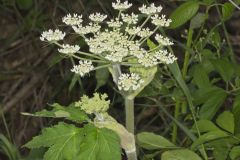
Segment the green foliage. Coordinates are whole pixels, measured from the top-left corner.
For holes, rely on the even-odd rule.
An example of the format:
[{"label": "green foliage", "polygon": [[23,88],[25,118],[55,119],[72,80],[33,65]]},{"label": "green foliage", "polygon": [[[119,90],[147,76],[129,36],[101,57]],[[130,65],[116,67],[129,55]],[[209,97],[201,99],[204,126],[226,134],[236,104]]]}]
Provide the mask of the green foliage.
[{"label": "green foliage", "polygon": [[0,153],[4,154],[5,155],[6,155],[9,160],[19,160],[20,157],[17,149],[16,146],[15,146],[2,134],[0,134]]},{"label": "green foliage", "polygon": [[235,9],[235,8],[232,3],[228,2],[227,2],[223,4],[222,9],[222,15],[224,20],[226,20],[230,18],[232,16]]},{"label": "green foliage", "polygon": [[23,10],[28,10],[32,7],[33,3],[33,1],[31,0],[17,0],[16,2],[19,8]]},{"label": "green foliage", "polygon": [[171,18],[172,22],[170,26],[172,29],[173,27],[173,29],[178,27],[184,24],[192,18],[197,12],[199,8],[199,2],[195,1],[190,1],[186,2],[181,5],[170,15],[170,20]]},{"label": "green foliage", "polygon": [[72,104],[66,107],[61,105],[57,103],[55,103],[50,106],[52,106],[52,110],[47,110],[45,109],[41,111],[37,112],[33,114],[26,113],[22,113],[23,115],[27,115],[39,117],[44,117],[59,118],[63,118],[76,122],[83,122],[88,120],[88,116],[79,108]]},{"label": "green foliage", "polygon": [[159,135],[157,135],[153,133],[146,132],[142,132],[137,135],[137,140],[139,145],[144,148],[150,150],[154,150],[166,148],[167,149],[176,148],[178,147],[163,137]]},{"label": "green foliage", "polygon": [[178,149],[180,150],[176,150],[168,151],[164,152],[161,157],[161,160],[177,160],[175,159],[180,160],[202,160],[198,155],[190,150],[184,149]]},{"label": "green foliage", "polygon": [[119,137],[113,131],[103,128],[97,128],[90,124],[85,126],[84,128],[78,128],[73,125],[68,124],[64,123],[60,123],[50,128],[46,128],[43,130],[41,135],[35,137],[29,142],[24,146],[29,148],[50,147],[44,155],[44,160],[58,160],[73,159],[77,159],[81,160],[82,159],[95,160],[99,159],[100,160],[111,160],[113,159],[120,160],[121,156],[120,144]]},{"label": "green foliage", "polygon": [[213,117],[217,112],[225,100],[227,93],[223,89],[216,87],[211,87],[209,88],[205,88],[199,89],[196,93],[195,91],[194,100],[195,104],[200,105],[198,104],[202,104],[201,108],[200,109],[200,118],[203,119],[212,119]]},{"label": "green foliage", "polygon": [[192,149],[197,149],[195,148],[202,144],[207,142],[211,142],[210,141],[222,138],[228,137],[229,136],[226,132],[219,130],[215,130],[217,131],[211,131],[206,133],[202,135],[195,141],[194,142],[191,146]]},{"label": "green foliage", "polygon": [[219,126],[223,129],[233,134],[234,132],[234,118],[232,113],[228,111],[224,111],[224,112],[220,114],[216,120],[216,122],[218,125]]}]

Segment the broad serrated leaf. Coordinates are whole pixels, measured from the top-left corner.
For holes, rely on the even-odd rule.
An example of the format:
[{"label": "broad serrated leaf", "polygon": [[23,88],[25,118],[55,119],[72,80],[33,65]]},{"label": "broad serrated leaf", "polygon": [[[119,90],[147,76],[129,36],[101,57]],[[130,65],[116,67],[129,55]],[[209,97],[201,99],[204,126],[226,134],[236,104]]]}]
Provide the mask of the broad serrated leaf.
[{"label": "broad serrated leaf", "polygon": [[170,28],[174,28],[173,29],[178,27],[184,24],[189,20],[197,13],[199,6],[199,2],[195,1],[188,1],[190,2],[186,2],[181,5],[170,15],[170,20],[171,18],[172,22],[170,25]]},{"label": "broad serrated leaf", "polygon": [[218,125],[219,126],[225,130],[231,133],[234,133],[234,117],[232,113],[228,111],[225,111],[219,115],[216,120],[216,122]]},{"label": "broad serrated leaf", "polygon": [[80,108],[76,107],[72,104],[67,107],[61,105],[57,103],[55,103],[51,105],[53,107],[52,110],[47,110],[45,109],[41,111],[37,112],[33,114],[25,113],[21,113],[24,115],[34,116],[39,117],[44,117],[59,118],[63,118],[76,122],[83,122],[89,119],[88,118],[88,117]]},{"label": "broad serrated leaf", "polygon": [[159,135],[154,134],[154,133],[147,132],[143,132],[138,134],[137,135],[137,140],[139,145],[144,148],[149,150],[153,150],[167,148],[178,148],[178,147],[165,138]]},{"label": "broad serrated leaf", "polygon": [[221,138],[227,137],[229,136],[226,132],[219,130],[215,131],[211,131],[202,135],[196,140],[195,140],[191,146],[192,149],[196,149],[196,147],[198,147],[200,145],[211,141],[214,140]]},{"label": "broad serrated leaf", "polygon": [[168,151],[164,152],[161,157],[161,160],[202,160],[197,154],[190,150],[186,149],[178,149],[180,150],[176,150]]},{"label": "broad serrated leaf", "polygon": [[[220,130],[212,121],[204,119],[197,121],[198,128],[200,132],[206,132]],[[197,133],[196,124],[194,124],[192,128],[193,131]]]},{"label": "broad serrated leaf", "polygon": [[121,159],[121,155],[120,140],[116,133],[108,129],[104,128],[97,128],[91,125],[88,125],[84,127],[85,137],[80,147],[81,149],[78,155],[75,159],[82,160],[119,160]]},{"label": "broad serrated leaf", "polygon": [[57,160],[74,159],[74,157],[78,154],[80,145],[84,136],[81,128],[78,128],[73,125],[68,124],[64,123],[58,123],[60,124],[54,126],[51,128],[46,128],[43,130],[41,135],[34,137],[31,141],[24,145],[25,147],[30,148],[49,147],[48,151],[46,152],[44,156],[44,160]]}]

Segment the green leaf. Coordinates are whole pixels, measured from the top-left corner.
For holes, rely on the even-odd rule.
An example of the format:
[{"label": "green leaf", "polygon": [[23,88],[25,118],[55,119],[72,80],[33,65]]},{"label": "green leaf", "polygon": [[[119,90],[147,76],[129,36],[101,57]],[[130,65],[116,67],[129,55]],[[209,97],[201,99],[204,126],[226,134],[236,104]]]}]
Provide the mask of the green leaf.
[{"label": "green leaf", "polygon": [[230,155],[231,160],[239,160],[240,156],[240,146],[236,146],[232,148],[229,155]]},{"label": "green leaf", "polygon": [[24,145],[25,147],[30,148],[49,147],[48,151],[46,152],[44,156],[44,160],[57,160],[72,159],[76,156],[79,151],[79,147],[83,138],[83,133],[81,128],[77,128],[73,125],[71,125],[63,123],[59,123],[59,124],[54,126],[51,128],[46,128],[43,130],[41,135],[34,137],[31,141]]},{"label": "green leaf", "polygon": [[[197,123],[199,130],[201,133],[204,132],[208,132],[213,131],[220,130],[214,123],[208,120],[203,119],[198,121],[197,122]],[[196,132],[197,132],[196,125],[195,123],[192,128],[193,131]]]},{"label": "green leaf", "polygon": [[199,7],[199,3],[196,1],[188,1],[190,2],[186,2],[181,5],[170,15],[170,20],[171,18],[172,22],[169,27],[173,29],[178,27],[184,24],[194,16],[197,12]]},{"label": "green leaf", "polygon": [[140,146],[146,149],[151,150],[166,148],[176,148],[178,147],[163,137],[159,135],[154,134],[154,133],[147,132],[143,132],[138,134],[137,135],[137,140]]},{"label": "green leaf", "polygon": [[228,111],[225,111],[217,117],[216,122],[220,127],[227,131],[231,133],[234,133],[234,117],[232,113]]},{"label": "green leaf", "polygon": [[201,27],[201,26],[205,21],[208,17],[208,14],[198,13],[192,18],[192,19],[190,23],[190,28],[195,29]]},{"label": "green leaf", "polygon": [[240,122],[239,124],[240,120],[240,115],[239,117],[240,113],[240,95],[237,95],[234,100],[233,108],[234,122],[235,126],[234,129],[235,134],[239,134],[240,132]]},{"label": "green leaf", "polygon": [[55,103],[51,105],[54,108],[51,110],[47,110],[45,109],[41,111],[37,112],[33,114],[25,113],[21,113],[24,115],[34,116],[39,117],[44,117],[59,118],[63,118],[76,122],[83,122],[87,120],[88,120],[88,116],[79,108],[74,106],[76,105],[72,104],[67,107],[59,105],[61,104]]},{"label": "green leaf", "polygon": [[211,87],[209,88],[203,88],[195,92],[194,99],[195,97],[194,101],[196,105],[203,104],[200,109],[200,118],[203,119],[212,119],[213,117],[219,109],[225,100],[227,96],[227,93],[223,89],[216,87]]},{"label": "green leaf", "polygon": [[229,81],[233,78],[234,72],[233,64],[230,62],[226,60],[222,59],[218,59],[214,60],[211,60],[211,62],[215,68],[224,80],[224,81],[228,82]]},{"label": "green leaf", "polygon": [[221,138],[227,137],[229,136],[226,132],[219,130],[215,131],[211,131],[202,135],[196,140],[195,140],[191,146],[191,149],[196,149],[196,147],[207,142]]},{"label": "green leaf", "polygon": [[78,155],[75,159],[80,160],[119,160],[121,159],[121,155],[120,140],[117,134],[114,132],[108,129],[104,128],[97,128],[91,125],[87,125],[84,129],[85,133],[85,137],[80,147],[80,151]]},{"label": "green leaf", "polygon": [[235,9],[235,7],[232,3],[228,2],[227,2],[223,4],[222,9],[222,16],[224,20],[226,20],[230,18],[232,17],[230,16],[232,16]]},{"label": "green leaf", "polygon": [[180,150],[176,150],[168,151],[164,152],[161,157],[161,160],[202,160],[198,155],[190,150],[186,149],[178,149]]},{"label": "green leaf", "polygon": [[96,70],[96,74],[95,74],[97,82],[97,85],[95,90],[99,89],[101,87],[107,83],[109,76],[109,72],[107,68],[104,68]]},{"label": "green leaf", "polygon": [[196,85],[200,88],[203,88],[210,87],[211,84],[209,79],[208,76],[208,75],[204,68],[201,64],[196,64],[198,65],[193,66],[193,80]]},{"label": "green leaf", "polygon": [[209,142],[209,147],[213,148],[213,157],[217,160],[227,160],[229,155],[229,153],[232,147],[233,146],[237,143],[238,143],[235,138],[229,137],[225,138],[223,138]]},{"label": "green leaf", "polygon": [[33,1],[31,0],[17,0],[16,2],[19,8],[23,10],[27,10],[30,9],[33,3]]}]

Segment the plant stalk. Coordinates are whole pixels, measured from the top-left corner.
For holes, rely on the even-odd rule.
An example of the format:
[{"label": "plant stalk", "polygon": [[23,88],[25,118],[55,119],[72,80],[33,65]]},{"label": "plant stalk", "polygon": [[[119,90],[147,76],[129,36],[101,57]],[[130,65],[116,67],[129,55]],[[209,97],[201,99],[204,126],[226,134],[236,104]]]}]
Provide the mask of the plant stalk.
[{"label": "plant stalk", "polygon": [[124,98],[125,100],[125,113],[126,119],[125,124],[126,122],[126,128],[130,133],[134,134],[134,127],[135,129],[134,124],[134,99],[130,99],[126,97]]}]

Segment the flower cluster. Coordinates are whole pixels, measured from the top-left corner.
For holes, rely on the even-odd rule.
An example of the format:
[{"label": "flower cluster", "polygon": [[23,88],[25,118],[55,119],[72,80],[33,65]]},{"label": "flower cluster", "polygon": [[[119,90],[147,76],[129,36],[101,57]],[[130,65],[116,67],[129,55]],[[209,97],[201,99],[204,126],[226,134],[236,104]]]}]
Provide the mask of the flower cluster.
[{"label": "flower cluster", "polygon": [[44,31],[41,35],[40,40],[45,41],[45,40],[51,42],[62,40],[63,40],[66,34],[58,29],[57,29],[54,31],[50,29],[49,31]]},{"label": "flower cluster", "polygon": [[66,15],[65,17],[63,17],[62,21],[67,25],[73,26],[76,25],[80,25],[81,24],[83,20],[82,21],[82,16],[80,15],[75,14],[71,15],[72,14],[70,14]]},{"label": "flower cluster", "polygon": [[85,61],[80,60],[78,65],[74,65],[72,69],[70,70],[73,72],[80,75],[82,77],[86,74],[93,70],[94,68],[94,66],[93,66],[91,61],[83,60]]},{"label": "flower cluster", "polygon": [[118,1],[116,3],[112,3],[112,5],[114,9],[122,11],[127,9],[131,7],[132,5],[133,4],[129,3],[126,1],[123,3],[120,2],[120,0],[116,0]]},{"label": "flower cluster", "polygon": [[140,78],[140,76],[139,75],[135,73],[128,74],[122,73],[124,74],[121,74],[118,80],[118,86],[119,90],[128,91],[134,91],[141,87],[141,84],[145,82]]},{"label": "flower cluster", "polygon": [[144,5],[143,6],[139,8],[140,12],[144,14],[150,15],[154,14],[159,13],[162,11],[162,6],[156,7],[154,3],[151,3],[153,4],[149,4],[151,5],[147,7],[148,6]]},{"label": "flower cluster", "polygon": [[[57,29],[56,31],[51,30],[43,32],[40,39],[43,41],[48,41],[52,43],[55,43],[60,46],[59,52],[71,56],[80,60],[78,65],[74,66],[71,71],[81,76],[85,75],[91,71],[102,67],[94,68],[93,63],[103,64],[107,67],[115,65],[119,65],[120,74],[123,67],[125,72],[129,68],[127,67],[137,65],[143,67],[152,67],[161,64],[170,64],[175,62],[177,57],[165,50],[165,46],[173,45],[173,42],[168,38],[156,33],[160,27],[167,27],[171,24],[171,19],[167,19],[165,15],[159,14],[162,10],[162,6],[155,6],[153,3],[148,6],[144,5],[139,8],[140,12],[147,15],[147,18],[142,22],[139,21],[139,15],[134,13],[124,13],[124,11],[132,6],[132,4],[127,2],[128,1],[122,2],[118,0],[114,3],[112,3],[113,8],[119,11],[118,18],[107,19],[107,15],[99,13],[90,14],[89,19],[91,22],[86,25],[83,25],[82,15],[72,14],[74,15],[68,14],[61,20],[67,25],[72,27],[73,31],[85,40],[89,48],[89,52],[84,52],[80,51],[80,47],[77,45],[62,45],[57,42],[64,39],[65,33]],[[140,77],[140,76],[134,73],[123,73],[120,77],[118,83],[119,89],[125,91],[138,89],[143,82]],[[155,48],[148,48],[146,43],[148,39],[152,39],[154,36],[157,43]],[[145,26],[149,23],[152,23],[155,28],[149,28]],[[107,26],[101,23],[106,20]]]},{"label": "flower cluster", "polygon": [[107,17],[107,15],[103,15],[99,13],[95,13],[97,14],[91,14],[89,17],[89,19],[93,21],[94,22],[99,23],[104,21]]},{"label": "flower cluster", "polygon": [[71,55],[79,51],[80,49],[81,48],[77,45],[73,45],[75,46],[67,44],[65,45],[63,44],[61,49],[58,49],[59,52],[64,54]]},{"label": "flower cluster", "polygon": [[105,94],[101,94],[103,95],[96,93],[93,94],[95,95],[91,98],[87,97],[89,96],[84,95],[81,99],[81,100],[75,103],[75,106],[78,107],[79,107],[87,113],[89,114],[93,114],[93,113],[98,115],[100,113],[104,113],[108,110],[110,103],[110,101],[109,100],[105,100],[109,97]]}]

